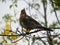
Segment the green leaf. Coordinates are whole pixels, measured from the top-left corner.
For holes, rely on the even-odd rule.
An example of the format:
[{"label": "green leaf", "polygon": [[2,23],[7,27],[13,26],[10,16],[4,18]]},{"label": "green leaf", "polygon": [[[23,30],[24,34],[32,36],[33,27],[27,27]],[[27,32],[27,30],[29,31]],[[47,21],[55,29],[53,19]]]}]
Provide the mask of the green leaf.
[{"label": "green leaf", "polygon": [[18,0],[14,0],[14,3],[17,3]]},{"label": "green leaf", "polygon": [[17,7],[17,4],[15,4],[15,7]]},{"label": "green leaf", "polygon": [[2,0],[2,2],[5,2],[5,0]]},{"label": "green leaf", "polygon": [[57,24],[58,23],[54,22],[48,27],[53,28],[57,26]]},{"label": "green leaf", "polygon": [[16,23],[16,21],[13,22]]},{"label": "green leaf", "polygon": [[41,6],[37,3],[34,3],[36,4],[33,4],[33,6],[37,11],[40,7]]},{"label": "green leaf", "polygon": [[12,16],[8,14],[5,14],[3,17],[3,19],[6,21],[4,22],[9,22],[10,21]]},{"label": "green leaf", "polygon": [[3,45],[1,42],[0,45]]},{"label": "green leaf", "polygon": [[57,44],[57,40],[54,40],[54,44]]},{"label": "green leaf", "polygon": [[45,22],[41,22],[41,24],[45,25]]},{"label": "green leaf", "polygon": [[13,6],[14,5],[10,5],[9,8],[11,9]]},{"label": "green leaf", "polygon": [[60,1],[58,0],[53,0],[54,2],[54,7],[56,10],[60,10]]}]

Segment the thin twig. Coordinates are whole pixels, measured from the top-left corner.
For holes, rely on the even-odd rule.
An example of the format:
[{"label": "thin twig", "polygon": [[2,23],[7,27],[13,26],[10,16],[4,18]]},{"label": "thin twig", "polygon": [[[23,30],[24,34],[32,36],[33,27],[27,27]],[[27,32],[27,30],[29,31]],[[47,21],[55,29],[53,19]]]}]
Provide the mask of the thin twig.
[{"label": "thin twig", "polygon": [[23,37],[11,43],[15,43],[19,41],[25,37],[23,35]]}]

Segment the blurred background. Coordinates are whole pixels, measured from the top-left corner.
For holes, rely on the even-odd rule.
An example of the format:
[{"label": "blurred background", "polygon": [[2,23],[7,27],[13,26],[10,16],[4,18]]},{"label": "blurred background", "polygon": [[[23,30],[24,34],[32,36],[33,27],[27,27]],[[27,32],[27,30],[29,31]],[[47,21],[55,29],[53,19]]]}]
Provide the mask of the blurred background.
[{"label": "blurred background", "polygon": [[[0,40],[0,45],[60,45],[60,1],[58,0],[0,0],[0,38],[1,42]],[[54,30],[53,32],[45,31],[41,31],[33,33],[29,35],[24,35],[26,36],[21,35],[22,31],[21,33],[22,28],[20,24],[19,23],[19,19],[21,12],[22,8],[23,10],[25,8],[27,15],[28,15],[34,19],[42,25],[42,26],[50,28]],[[17,31],[17,27],[19,31],[18,33]],[[35,30],[30,30],[33,31]]]}]

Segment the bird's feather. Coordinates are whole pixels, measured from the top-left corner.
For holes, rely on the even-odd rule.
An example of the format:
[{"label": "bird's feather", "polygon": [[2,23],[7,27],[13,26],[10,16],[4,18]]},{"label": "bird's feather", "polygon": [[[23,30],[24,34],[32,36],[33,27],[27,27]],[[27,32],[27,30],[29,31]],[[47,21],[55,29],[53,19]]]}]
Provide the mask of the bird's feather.
[{"label": "bird's feather", "polygon": [[[31,17],[27,15],[24,9],[21,11],[21,13],[20,22],[21,26],[25,28],[30,30],[35,29],[45,30],[52,31],[50,28],[43,27],[43,26]],[[25,14],[25,15],[24,16],[24,14]],[[22,20],[22,18],[23,18],[23,19]]]}]

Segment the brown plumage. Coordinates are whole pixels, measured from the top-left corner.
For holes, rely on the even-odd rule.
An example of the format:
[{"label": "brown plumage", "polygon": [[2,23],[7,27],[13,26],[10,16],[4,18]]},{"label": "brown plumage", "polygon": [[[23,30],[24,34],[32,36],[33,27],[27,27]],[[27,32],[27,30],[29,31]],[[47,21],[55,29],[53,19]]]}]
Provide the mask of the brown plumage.
[{"label": "brown plumage", "polygon": [[21,12],[19,20],[21,26],[26,29],[30,30],[37,29],[49,31],[53,31],[49,28],[43,27],[43,26],[31,17],[27,15],[25,9],[22,9]]}]

